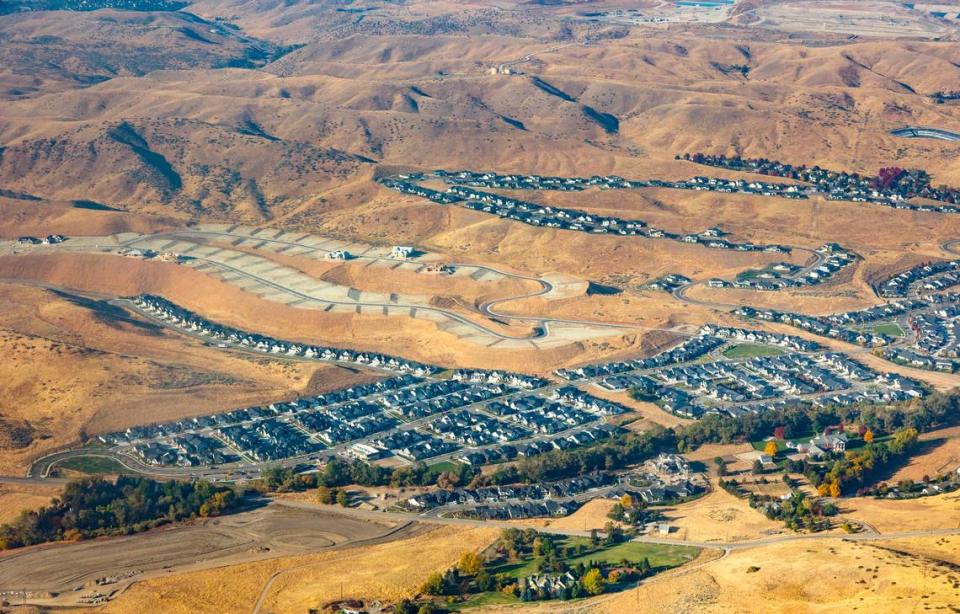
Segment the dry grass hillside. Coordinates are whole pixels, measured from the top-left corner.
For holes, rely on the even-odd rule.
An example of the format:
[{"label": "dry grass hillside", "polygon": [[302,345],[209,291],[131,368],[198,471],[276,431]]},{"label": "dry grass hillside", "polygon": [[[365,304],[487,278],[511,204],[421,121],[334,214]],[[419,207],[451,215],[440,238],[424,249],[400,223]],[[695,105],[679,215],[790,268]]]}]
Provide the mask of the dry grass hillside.
[{"label": "dry grass hillside", "polygon": [[130,316],[124,311],[99,300],[23,286],[1,284],[0,289],[0,346],[5,357],[0,394],[5,400],[0,406],[0,472],[20,475],[31,459],[43,453],[76,441],[84,433],[92,435],[134,425],[208,413],[361,381],[370,377],[339,368],[229,355],[185,341],[182,337]]}]

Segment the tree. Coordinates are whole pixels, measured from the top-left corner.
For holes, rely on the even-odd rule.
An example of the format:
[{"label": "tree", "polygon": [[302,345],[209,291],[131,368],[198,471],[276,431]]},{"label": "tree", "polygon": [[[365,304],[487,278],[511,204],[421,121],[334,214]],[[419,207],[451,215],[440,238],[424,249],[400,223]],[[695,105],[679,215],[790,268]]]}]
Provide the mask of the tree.
[{"label": "tree", "polygon": [[918,435],[918,429],[911,427],[907,428],[901,429],[896,432],[893,439],[888,445],[890,452],[897,454],[901,454],[912,446],[917,441]]},{"label": "tree", "polygon": [[442,574],[438,572],[432,572],[422,586],[420,592],[430,595],[440,595],[443,593],[444,583],[444,579]]},{"label": "tree", "polygon": [[330,504],[334,503],[335,499],[335,491],[324,485],[320,485],[317,489],[317,496],[320,503],[325,504]]},{"label": "tree", "polygon": [[841,487],[839,481],[835,480],[830,484],[829,492],[831,497],[836,498],[840,497],[841,493]]},{"label": "tree", "polygon": [[752,473],[755,474],[759,474],[763,473],[763,468],[762,464],[758,458],[757,460],[755,460],[752,466]]},{"label": "tree", "polygon": [[598,595],[604,592],[606,582],[600,570],[596,568],[593,568],[588,571],[584,575],[581,581],[584,589],[589,595]]},{"label": "tree", "polygon": [[473,552],[465,552],[460,558],[458,565],[460,572],[469,576],[477,576],[482,568],[482,561],[479,555]]},{"label": "tree", "polygon": [[342,489],[337,491],[336,500],[337,504],[343,507],[347,507],[349,503],[347,492]]},{"label": "tree", "polygon": [[621,506],[628,509],[633,507],[633,499],[630,494],[625,493],[625,494],[621,496],[620,501]]},{"label": "tree", "polygon": [[863,437],[863,439],[865,443],[869,444],[873,442],[874,440],[874,434],[872,430],[868,429],[864,432]]},{"label": "tree", "polygon": [[781,425],[775,428],[773,434],[776,439],[783,440],[785,439],[785,427]]},{"label": "tree", "polygon": [[776,442],[771,440],[766,443],[764,450],[765,454],[772,457],[776,456],[778,450],[778,446]]}]

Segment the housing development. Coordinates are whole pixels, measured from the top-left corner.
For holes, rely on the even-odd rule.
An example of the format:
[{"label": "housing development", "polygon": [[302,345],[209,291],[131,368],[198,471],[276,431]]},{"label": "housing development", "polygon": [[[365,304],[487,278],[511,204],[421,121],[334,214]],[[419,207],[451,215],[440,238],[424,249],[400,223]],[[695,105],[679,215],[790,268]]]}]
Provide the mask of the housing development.
[{"label": "housing development", "polygon": [[689,614],[960,612],[960,13],[956,0],[5,0],[0,12],[0,613],[303,614]]}]

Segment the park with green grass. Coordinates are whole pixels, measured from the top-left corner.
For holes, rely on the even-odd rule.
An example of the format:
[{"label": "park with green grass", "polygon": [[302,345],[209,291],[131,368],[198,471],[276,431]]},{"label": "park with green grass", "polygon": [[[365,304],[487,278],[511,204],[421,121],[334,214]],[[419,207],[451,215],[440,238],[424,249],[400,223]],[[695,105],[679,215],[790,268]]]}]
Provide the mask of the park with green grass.
[{"label": "park with green grass", "polygon": [[589,537],[566,536],[541,533],[533,529],[505,529],[498,540],[480,555],[469,553],[454,567],[442,574],[436,573],[428,579],[421,592],[434,597],[445,597],[444,607],[464,610],[493,605],[508,605],[534,601],[575,600],[631,587],[644,578],[687,563],[697,557],[700,550],[690,546],[643,543],[632,541],[633,535],[610,523],[602,533],[594,531]]},{"label": "park with green grass", "polygon": [[724,357],[731,359],[748,359],[760,357],[780,356],[785,353],[782,349],[772,346],[757,344],[739,344],[724,349],[722,353]]}]

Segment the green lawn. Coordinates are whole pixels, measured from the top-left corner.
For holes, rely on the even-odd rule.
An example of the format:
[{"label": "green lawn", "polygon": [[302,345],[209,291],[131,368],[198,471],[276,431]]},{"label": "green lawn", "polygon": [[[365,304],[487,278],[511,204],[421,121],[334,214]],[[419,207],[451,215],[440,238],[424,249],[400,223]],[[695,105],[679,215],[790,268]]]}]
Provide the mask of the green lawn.
[{"label": "green lawn", "polygon": [[737,359],[746,359],[767,356],[778,356],[784,354],[783,350],[779,348],[771,346],[754,344],[742,344],[735,345],[725,349],[722,353],[726,358]]},{"label": "green lawn", "polygon": [[70,458],[56,464],[55,467],[87,474],[116,474],[126,472],[125,468],[112,458],[102,457],[87,456]]},{"label": "green lawn", "polygon": [[452,471],[456,471],[460,465],[452,461],[441,461],[434,464],[428,466],[428,469],[434,472],[438,473]]},{"label": "green lawn", "polygon": [[[561,549],[568,546],[576,547],[582,545],[586,548],[583,554],[566,559],[567,564],[572,567],[582,562],[595,561],[609,563],[617,563],[624,559],[637,563],[647,557],[653,569],[667,569],[683,564],[696,557],[700,550],[692,547],[642,543],[628,541],[608,547],[601,546],[596,549],[591,547],[589,538],[567,537],[556,541],[557,546]],[[536,573],[537,557],[531,557],[520,561],[500,565],[490,570],[491,574],[505,573],[517,579],[531,575]]]},{"label": "green lawn", "polygon": [[[586,563],[591,560],[614,564],[624,559],[633,562],[639,562],[647,557],[653,569],[664,569],[678,566],[695,558],[700,551],[696,548],[685,546],[678,546],[632,542],[623,542],[598,552],[590,553],[577,557],[572,558],[568,561],[568,565],[575,565],[581,562]],[[586,543],[590,542],[586,538],[582,538]]]},{"label": "green lawn", "polygon": [[522,602],[516,597],[497,591],[475,594],[470,596],[468,600],[458,606],[461,609],[489,606],[518,604]]},{"label": "green lawn", "polygon": [[905,336],[905,333],[901,327],[895,322],[891,322],[877,325],[873,327],[872,331],[877,334],[886,335],[892,337],[900,337]]}]

